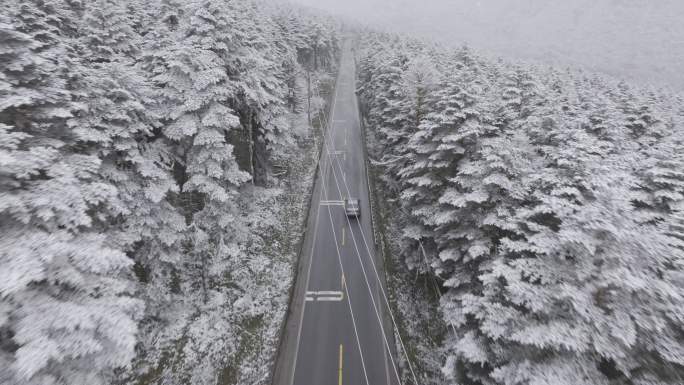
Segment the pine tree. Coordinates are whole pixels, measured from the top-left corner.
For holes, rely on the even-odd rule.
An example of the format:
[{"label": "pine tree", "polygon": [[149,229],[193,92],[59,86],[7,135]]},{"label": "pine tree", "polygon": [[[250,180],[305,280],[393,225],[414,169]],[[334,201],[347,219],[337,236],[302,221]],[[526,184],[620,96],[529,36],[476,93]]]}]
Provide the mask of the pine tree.
[{"label": "pine tree", "polygon": [[12,3],[10,8],[17,21],[16,26],[3,19],[0,30],[3,63],[2,76],[0,120],[4,165],[0,185],[3,192],[2,253],[0,260],[3,283],[0,292],[5,316],[2,325],[3,367],[8,368],[10,381],[17,384],[50,383],[62,384],[83,383],[105,383],[105,375],[115,368],[128,366],[133,357],[137,330],[135,314],[141,310],[142,303],[130,297],[133,291],[126,273],[132,263],[122,251],[97,231],[106,218],[97,214],[99,208],[119,204],[116,188],[98,177],[100,159],[83,152],[77,135],[69,124],[69,119],[84,110],[69,89],[71,80],[79,74],[78,63],[69,60],[66,32],[48,21],[51,4]]},{"label": "pine tree", "polygon": [[[81,2],[11,0],[0,20],[0,89],[0,195],[1,227],[0,247],[0,362],[2,383],[106,383],[137,380],[137,375],[159,371],[168,383],[206,383],[214,381],[233,357],[244,333],[233,326],[268,313],[271,299],[261,296],[251,299],[245,293],[258,292],[269,282],[254,282],[255,272],[271,262],[261,253],[266,247],[257,232],[270,233],[274,216],[256,213],[279,193],[246,184],[269,185],[269,158],[288,149],[294,139],[285,120],[288,93],[295,89],[299,70],[297,51],[310,52],[320,70],[332,68],[337,47],[335,22],[315,14],[255,2],[140,0]],[[285,35],[281,34],[281,11],[291,16]]]},{"label": "pine tree", "polygon": [[108,62],[112,61],[114,56],[119,55],[133,57],[137,54],[137,49],[140,45],[139,36],[133,30],[133,19],[124,6],[127,2],[117,2],[109,0],[97,0],[86,8],[83,18],[88,32],[80,32],[83,40],[82,48],[89,61],[96,63]]},{"label": "pine tree", "polygon": [[[655,92],[641,92],[639,98],[630,88],[568,72],[544,71],[504,63],[488,64],[466,50],[434,57],[446,74],[425,102],[425,114],[417,130],[389,131],[393,116],[383,106],[387,97],[385,91],[401,85],[401,77],[389,78],[382,88],[372,81],[387,71],[373,63],[376,55],[392,56],[400,49],[388,46],[392,38],[376,35],[366,41],[361,76],[368,120],[379,135],[383,152],[405,155],[384,169],[386,180],[394,180],[396,188],[383,192],[389,200],[406,211],[402,255],[409,268],[422,269],[415,257],[416,240],[422,239],[428,254],[440,257],[430,262],[445,291],[440,305],[449,333],[444,342],[447,355],[443,373],[454,383],[508,384],[676,384],[682,382],[681,346],[675,340],[681,333],[681,293],[682,246],[677,219],[682,206],[680,163],[681,136],[676,128],[681,119],[666,97]],[[398,139],[383,132],[398,132]],[[416,42],[414,54],[423,48]]]}]

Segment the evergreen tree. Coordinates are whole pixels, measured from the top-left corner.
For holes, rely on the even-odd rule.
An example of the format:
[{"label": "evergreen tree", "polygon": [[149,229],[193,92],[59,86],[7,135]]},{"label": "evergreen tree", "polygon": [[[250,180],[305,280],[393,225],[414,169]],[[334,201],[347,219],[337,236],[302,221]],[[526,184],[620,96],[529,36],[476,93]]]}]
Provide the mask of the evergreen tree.
[{"label": "evergreen tree", "polygon": [[11,13],[18,21],[15,26],[3,19],[0,30],[3,60],[0,119],[4,165],[0,184],[3,196],[3,213],[0,263],[3,283],[0,291],[3,307],[2,339],[4,376],[13,383],[40,384],[106,383],[105,374],[115,368],[128,366],[134,355],[137,329],[135,314],[141,310],[142,302],[131,298],[132,288],[126,276],[132,263],[119,248],[99,232],[107,217],[98,214],[100,208],[120,204],[115,186],[101,180],[98,174],[101,160],[85,151],[68,119],[84,110],[68,87],[77,72],[78,62],[69,62],[67,33],[47,21],[50,4],[12,3]]},{"label": "evergreen tree", "polygon": [[[94,384],[136,379],[138,375],[159,371],[167,383],[209,383],[233,358],[244,332],[233,326],[267,312],[269,298],[245,299],[245,292],[259,292],[266,283],[253,281],[255,266],[271,263],[263,256],[264,242],[256,233],[276,224],[270,215],[258,227],[250,218],[261,208],[243,203],[251,199],[263,205],[277,193],[270,190],[254,190],[244,182],[267,185],[270,153],[281,152],[293,143],[285,119],[289,82],[300,73],[296,50],[316,51],[318,66],[329,69],[336,52],[336,28],[330,19],[255,2],[140,0],[82,2],[10,0],[0,18],[0,164],[0,231],[0,346],[1,382],[16,384]],[[279,33],[281,12],[292,14],[292,31],[303,31],[302,46],[293,35]],[[242,142],[234,137],[249,131]]]},{"label": "evergreen tree", "polygon": [[[447,326],[445,376],[456,383],[505,384],[677,384],[682,382],[681,333],[682,288],[680,279],[683,256],[679,222],[682,198],[679,151],[683,143],[676,124],[682,120],[665,96],[653,92],[634,93],[629,87],[569,72],[546,71],[503,63],[489,64],[465,49],[446,55],[431,54],[430,60],[440,63],[441,80],[425,100],[422,117],[417,129],[395,128],[389,124],[398,116],[411,123],[410,113],[398,114],[386,107],[387,91],[402,85],[401,76],[387,78],[385,85],[376,81],[389,70],[374,63],[379,56],[422,55],[426,46],[416,42],[396,43],[394,37],[378,34],[365,39],[360,77],[365,84],[363,95],[369,127],[377,131],[381,153],[396,155],[382,163],[385,180],[393,181],[385,196],[406,212],[402,256],[410,269],[423,269],[416,256],[416,240],[423,240],[433,274],[442,279],[441,309]],[[410,103],[410,95],[399,94],[399,103]]]}]

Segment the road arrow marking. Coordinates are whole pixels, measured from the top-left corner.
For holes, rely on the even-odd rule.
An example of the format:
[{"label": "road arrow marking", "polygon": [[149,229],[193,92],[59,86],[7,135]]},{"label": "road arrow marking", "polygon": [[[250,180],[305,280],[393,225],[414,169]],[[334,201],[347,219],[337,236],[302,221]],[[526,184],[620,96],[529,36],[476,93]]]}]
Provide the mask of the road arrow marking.
[{"label": "road arrow marking", "polygon": [[344,205],[344,201],[342,200],[321,200],[319,203],[320,205],[325,206],[342,206]]},{"label": "road arrow marking", "polygon": [[318,296],[317,301],[322,301],[335,302],[342,301],[342,297],[341,296],[339,297],[319,297]]},{"label": "road arrow marking", "polygon": [[344,296],[342,291],[307,291],[306,296],[306,301],[343,301]]}]

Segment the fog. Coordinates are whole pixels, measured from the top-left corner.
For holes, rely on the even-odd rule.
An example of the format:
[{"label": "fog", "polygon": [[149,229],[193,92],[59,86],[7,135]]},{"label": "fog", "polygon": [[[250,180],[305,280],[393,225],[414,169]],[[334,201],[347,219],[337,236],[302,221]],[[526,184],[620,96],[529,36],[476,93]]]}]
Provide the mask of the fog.
[{"label": "fog", "polygon": [[486,54],[563,66],[581,67],[638,82],[672,87],[680,91],[684,89],[684,0],[490,0],[486,1],[464,0],[291,0],[295,2],[326,10],[380,28],[409,33],[458,45],[465,43]]}]

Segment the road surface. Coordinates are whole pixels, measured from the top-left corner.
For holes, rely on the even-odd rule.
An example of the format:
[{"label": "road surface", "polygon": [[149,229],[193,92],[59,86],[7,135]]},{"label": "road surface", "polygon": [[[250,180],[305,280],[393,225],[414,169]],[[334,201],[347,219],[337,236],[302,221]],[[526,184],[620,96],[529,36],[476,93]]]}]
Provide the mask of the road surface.
[{"label": "road surface", "polygon": [[[391,323],[385,322],[386,303],[381,291],[381,282],[384,278],[381,261],[375,259],[364,152],[355,91],[355,68],[353,55],[347,42],[343,50],[329,122],[326,144],[321,157],[318,178],[315,183],[310,214],[299,264],[293,299],[290,307],[273,379],[273,385],[386,385],[398,385],[396,369],[392,360],[394,341]],[[361,218],[347,218],[339,202],[348,196],[360,198]]]}]

